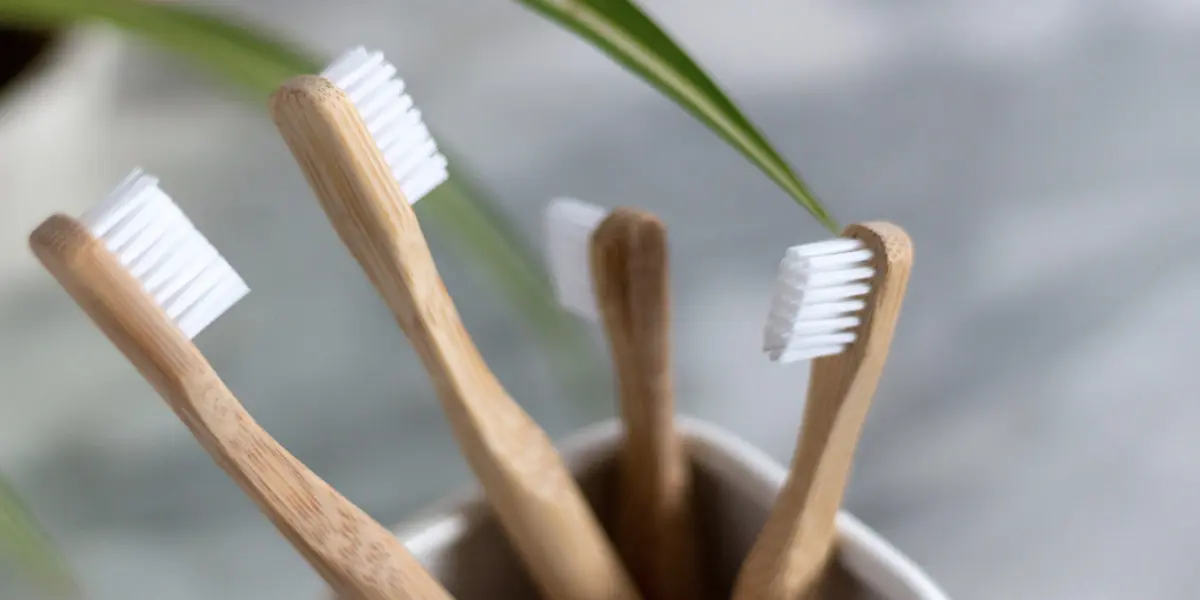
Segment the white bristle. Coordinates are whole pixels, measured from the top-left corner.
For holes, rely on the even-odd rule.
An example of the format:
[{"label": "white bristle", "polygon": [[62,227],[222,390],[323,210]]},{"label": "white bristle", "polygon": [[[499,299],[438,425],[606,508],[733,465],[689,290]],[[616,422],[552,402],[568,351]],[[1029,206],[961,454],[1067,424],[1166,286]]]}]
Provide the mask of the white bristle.
[{"label": "white bristle", "polygon": [[328,66],[321,75],[342,89],[353,102],[410,204],[414,204],[448,179],[448,161],[441,153],[410,96],[405,93],[405,84],[397,75],[397,69],[384,59],[382,52],[372,52],[361,46],[347,51]]},{"label": "white bristle", "polygon": [[80,219],[142,286],[188,338],[192,339],[248,293],[249,289],[243,280],[190,221],[166,193],[159,188],[157,178],[135,169],[101,204],[88,211]]},{"label": "white bristle", "polygon": [[584,318],[598,320],[599,314],[594,294],[590,266],[590,236],[610,212],[606,209],[574,199],[561,198],[551,201],[545,212],[546,253],[556,294],[563,307]]},{"label": "white bristle", "polygon": [[868,265],[873,254],[859,240],[841,238],[833,240],[796,246],[788,249],[780,264],[774,294],[765,329],[763,349],[773,361],[786,363],[839,354],[855,341],[861,320],[856,314],[866,306],[861,298],[870,291],[870,280],[874,275],[874,269]]}]

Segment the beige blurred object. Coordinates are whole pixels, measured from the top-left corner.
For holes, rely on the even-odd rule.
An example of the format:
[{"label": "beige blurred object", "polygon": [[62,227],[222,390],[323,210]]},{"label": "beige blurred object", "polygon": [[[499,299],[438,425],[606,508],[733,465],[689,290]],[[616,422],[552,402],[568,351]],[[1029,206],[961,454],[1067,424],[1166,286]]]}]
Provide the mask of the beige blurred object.
[{"label": "beige blurred object", "polygon": [[0,92],[0,199],[0,275],[9,287],[39,275],[37,264],[27,252],[26,236],[49,212],[81,213],[111,186],[112,172],[106,158],[119,84],[117,74],[124,48],[116,32],[103,27],[79,27],[61,31],[27,69]]},{"label": "beige blurred object", "polygon": [[[704,572],[711,578],[707,583],[719,598],[728,596],[744,556],[748,553],[786,477],[786,468],[750,444],[709,423],[681,417],[676,426],[694,462],[696,503]],[[416,558],[438,579],[457,600],[535,600],[539,597],[483,498],[477,492],[452,499],[398,528],[398,535]],[[838,514],[836,559],[827,572],[817,596],[818,600],[949,600],[945,593],[913,562],[849,513]],[[562,452],[606,526],[612,519],[611,491],[615,481],[615,457],[621,442],[621,427],[614,421],[607,421],[578,432],[562,445]]]}]

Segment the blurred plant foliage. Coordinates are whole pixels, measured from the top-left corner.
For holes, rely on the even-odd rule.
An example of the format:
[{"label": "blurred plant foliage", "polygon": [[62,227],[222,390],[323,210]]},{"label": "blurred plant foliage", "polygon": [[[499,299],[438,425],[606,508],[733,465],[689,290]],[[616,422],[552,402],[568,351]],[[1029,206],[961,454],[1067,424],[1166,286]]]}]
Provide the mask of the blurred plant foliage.
[{"label": "blurred plant foliage", "polygon": [[58,597],[66,597],[74,594],[75,586],[70,571],[50,541],[35,524],[29,512],[8,484],[0,479],[0,558],[4,558],[10,568],[18,570],[31,582]]},{"label": "blurred plant foliage", "polygon": [[[518,0],[523,4],[579,35],[680,105],[752,162],[824,226],[836,234],[839,226],[777,151],[710,78],[653,20],[629,0]],[[156,3],[139,0],[0,0],[0,21],[35,27],[62,27],[80,22],[103,21],[188,58],[261,100],[285,80],[298,74],[320,72],[324,61],[261,30],[178,3]],[[574,390],[594,388],[581,382],[596,383],[596,351],[575,322],[558,309],[540,262],[497,207],[477,189],[468,185],[459,173],[452,173],[452,180],[418,205],[418,211],[491,283],[540,340],[558,376]],[[0,543],[25,560],[25,569],[42,574],[58,574],[65,578],[66,573],[6,486],[0,486]]]}]

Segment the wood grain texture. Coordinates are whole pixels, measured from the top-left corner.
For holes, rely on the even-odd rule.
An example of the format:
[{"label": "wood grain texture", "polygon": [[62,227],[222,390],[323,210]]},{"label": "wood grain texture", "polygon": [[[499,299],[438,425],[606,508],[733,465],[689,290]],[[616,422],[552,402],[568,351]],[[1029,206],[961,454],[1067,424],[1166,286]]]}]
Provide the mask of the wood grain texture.
[{"label": "wood grain texture", "polygon": [[616,545],[646,600],[697,600],[704,588],[700,578],[690,463],[674,427],[674,399],[670,335],[670,304],[666,229],[655,216],[635,209],[617,208],[597,228],[590,240],[591,269],[598,308],[607,334],[618,381],[619,409],[626,435],[618,461],[615,534]]},{"label": "wood grain texture", "polygon": [[734,600],[798,600],[810,597],[821,582],[822,574],[831,557],[836,535],[835,519],[842,502],[859,436],[884,366],[904,296],[912,263],[912,245],[906,233],[894,224],[876,222],[849,226],[842,235],[862,240],[874,255],[871,262],[875,272],[856,341],[843,353],[813,361],[802,428],[788,478],[767,521],[740,572],[733,596]]},{"label": "wood grain texture", "polygon": [[255,422],[190,340],[177,328],[141,286],[82,224],[68,217],[55,214],[32,233],[29,243],[40,261],[163,398],[222,469],[226,472],[341,597],[374,600],[450,600],[449,594],[430,576],[389,530],[380,525],[304,466]]},{"label": "wood grain texture", "polygon": [[512,543],[545,597],[554,600],[627,600],[639,598],[634,585],[551,440],[509,396],[487,366],[464,327],[438,273],[416,217],[351,101],[335,85],[319,77],[303,76],[290,81],[273,95],[271,107],[274,120],[343,243],[363,268],[421,358],[432,379],[459,444]]}]

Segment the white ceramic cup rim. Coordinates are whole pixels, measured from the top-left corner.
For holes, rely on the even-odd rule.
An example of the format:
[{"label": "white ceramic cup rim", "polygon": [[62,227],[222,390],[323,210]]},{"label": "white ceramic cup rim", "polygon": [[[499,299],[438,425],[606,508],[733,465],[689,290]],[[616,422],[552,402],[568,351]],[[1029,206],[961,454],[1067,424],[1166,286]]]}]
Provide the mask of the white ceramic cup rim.
[{"label": "white ceramic cup rim", "polygon": [[[839,559],[848,571],[889,600],[948,600],[948,596],[919,566],[851,514],[844,511],[838,513]],[[787,476],[787,470],[767,454],[722,428],[697,419],[679,417],[677,427],[687,440],[696,460],[711,468],[746,480],[746,492],[760,498],[764,505],[770,505]],[[479,499],[478,491],[471,490],[435,506],[433,510],[398,527],[397,534],[414,554],[421,555],[432,551],[466,531],[470,525],[468,516],[461,511],[462,507]],[[559,445],[569,464],[587,463],[591,457],[613,446],[622,434],[617,421],[607,420],[578,431]]]}]

